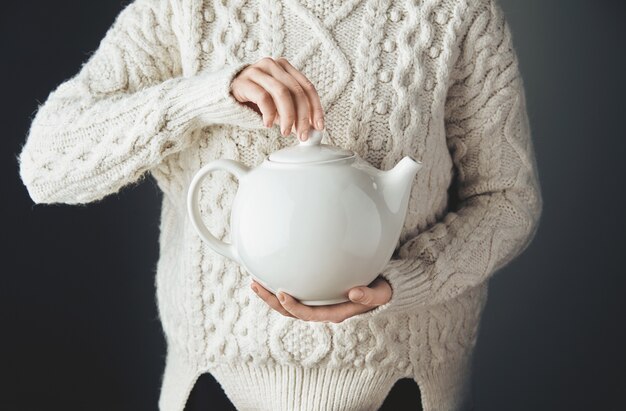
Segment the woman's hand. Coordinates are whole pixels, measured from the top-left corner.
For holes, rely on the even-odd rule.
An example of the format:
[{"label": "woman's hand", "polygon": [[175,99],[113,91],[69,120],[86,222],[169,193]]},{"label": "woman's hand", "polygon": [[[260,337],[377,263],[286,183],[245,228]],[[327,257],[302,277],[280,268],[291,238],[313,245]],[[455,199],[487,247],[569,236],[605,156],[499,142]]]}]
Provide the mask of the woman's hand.
[{"label": "woman's hand", "polygon": [[251,285],[252,290],[272,308],[285,316],[296,318],[306,321],[325,322],[340,323],[346,319],[358,314],[362,314],[388,302],[391,298],[392,294],[392,290],[389,284],[384,278],[379,276],[368,286],[351,288],[348,295],[351,301],[337,304],[322,306],[309,306],[302,304],[290,295],[280,292],[278,298],[254,280]]},{"label": "woman's hand", "polygon": [[231,92],[236,100],[249,106],[263,116],[263,122],[266,127],[271,127],[275,124],[279,124],[283,136],[288,136],[292,131],[296,132],[300,140],[306,140],[308,132],[312,124],[318,130],[324,129],[324,113],[319,96],[313,84],[301,73],[292,66],[286,59],[282,57],[275,60],[269,57],[265,57],[257,62],[248,66],[237,75],[231,84]]}]

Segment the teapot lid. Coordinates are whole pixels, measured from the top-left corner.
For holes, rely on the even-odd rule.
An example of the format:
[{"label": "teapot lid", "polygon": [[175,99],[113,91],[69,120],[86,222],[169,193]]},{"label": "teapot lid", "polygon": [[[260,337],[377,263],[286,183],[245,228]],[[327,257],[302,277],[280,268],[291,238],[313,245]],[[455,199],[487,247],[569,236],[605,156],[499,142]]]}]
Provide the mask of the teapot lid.
[{"label": "teapot lid", "polygon": [[325,144],[321,144],[323,133],[315,129],[311,129],[308,134],[308,139],[305,141],[299,141],[299,144],[284,148],[280,150],[276,151],[269,155],[269,160],[273,162],[286,163],[309,163],[338,160],[348,158],[354,156],[354,151],[343,149],[338,147]]}]

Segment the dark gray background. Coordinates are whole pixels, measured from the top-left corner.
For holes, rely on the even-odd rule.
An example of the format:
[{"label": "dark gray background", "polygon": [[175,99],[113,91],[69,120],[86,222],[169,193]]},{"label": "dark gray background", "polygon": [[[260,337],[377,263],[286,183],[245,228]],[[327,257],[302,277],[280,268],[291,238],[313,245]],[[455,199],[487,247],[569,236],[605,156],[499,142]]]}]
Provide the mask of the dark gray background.
[{"label": "dark gray background", "polygon": [[[541,225],[536,238],[524,254],[494,276],[478,342],[473,385],[477,410],[584,410],[613,411],[626,408],[622,395],[626,392],[626,335],[622,316],[625,311],[624,229],[625,121],[624,98],[624,2],[605,0],[502,0],[511,27],[523,70],[545,204]],[[155,410],[165,351],[154,300],[154,271],[157,259],[160,194],[151,179],[87,207],[33,206],[18,177],[16,160],[35,109],[55,86],[76,73],[125,3],[117,1],[37,1],[5,3],[0,18],[2,98],[2,215],[2,274],[0,278],[1,361],[0,410]],[[188,410],[228,409],[229,403],[211,376],[205,375],[193,391]],[[392,391],[383,409],[415,409],[419,393],[413,381],[403,379]]]}]

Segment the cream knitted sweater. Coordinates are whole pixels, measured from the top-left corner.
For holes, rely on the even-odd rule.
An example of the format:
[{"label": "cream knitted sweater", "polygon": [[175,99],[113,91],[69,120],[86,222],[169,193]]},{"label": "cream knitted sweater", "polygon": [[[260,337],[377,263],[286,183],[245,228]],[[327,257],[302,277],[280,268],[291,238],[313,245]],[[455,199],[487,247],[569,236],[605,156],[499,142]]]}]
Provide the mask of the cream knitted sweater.
[{"label": "cream knitted sweater", "polygon": [[[421,389],[423,408],[428,411],[458,410],[470,401],[468,378],[489,277],[525,249],[534,234],[543,208],[520,75],[509,29],[495,0],[137,0],[124,9],[96,51],[76,76],[61,84],[39,108],[20,156],[21,177],[35,203],[86,203],[99,200],[150,173],[163,191],[160,251],[156,277],[158,307],[168,347],[160,401],[161,411],[181,411],[198,375],[211,372],[239,410],[377,410],[397,379],[413,377]],[[264,129],[260,115],[230,96],[230,83],[238,71],[265,56],[284,56],[316,85],[327,115],[324,142],[355,150],[375,167],[388,170],[407,154],[425,163],[415,179],[407,217],[392,260],[382,274],[394,288],[391,302],[338,324],[305,322],[279,315],[251,292],[246,270],[210,250],[197,236],[186,214],[186,191],[192,177],[203,164],[218,158],[231,158],[255,167],[269,153],[296,142],[280,136],[278,128]],[[237,182],[219,171],[205,181],[201,197],[207,225],[217,237],[229,241],[229,214]]]}]

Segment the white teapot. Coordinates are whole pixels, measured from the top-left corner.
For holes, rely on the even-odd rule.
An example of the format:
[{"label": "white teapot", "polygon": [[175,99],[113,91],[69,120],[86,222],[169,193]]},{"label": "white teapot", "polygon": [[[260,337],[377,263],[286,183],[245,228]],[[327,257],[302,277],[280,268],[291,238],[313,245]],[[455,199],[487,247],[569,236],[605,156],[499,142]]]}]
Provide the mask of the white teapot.
[{"label": "white teapot", "polygon": [[[374,168],[352,151],[320,143],[322,138],[322,132],[311,130],[308,140],[272,153],[259,165],[252,169],[234,160],[219,159],[206,164],[194,177],[189,188],[187,200],[188,213],[196,230],[214,251],[242,265],[256,281],[272,292],[284,291],[307,305],[325,305],[349,301],[347,294],[352,287],[367,285],[375,279],[390,260],[398,241],[405,218],[413,180],[422,163],[406,155],[392,170],[382,171]],[[214,170],[225,170],[235,175],[240,182],[231,210],[231,244],[221,241],[211,234],[202,220],[198,200],[202,180]]]}]

